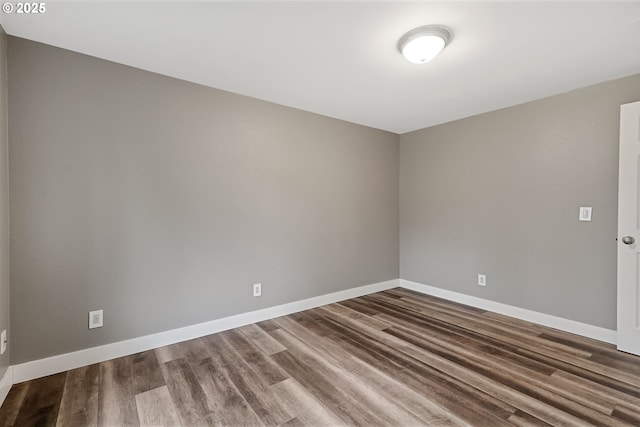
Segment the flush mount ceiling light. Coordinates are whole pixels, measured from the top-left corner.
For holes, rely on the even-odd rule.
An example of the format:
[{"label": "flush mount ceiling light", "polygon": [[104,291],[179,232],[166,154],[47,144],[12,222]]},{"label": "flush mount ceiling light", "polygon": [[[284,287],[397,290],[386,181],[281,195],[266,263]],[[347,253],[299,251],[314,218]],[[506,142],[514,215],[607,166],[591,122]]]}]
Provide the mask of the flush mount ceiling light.
[{"label": "flush mount ceiling light", "polygon": [[413,29],[404,35],[398,42],[398,49],[408,61],[417,64],[422,64],[428,62],[434,58],[444,49],[451,39],[451,33],[447,28],[437,25],[428,25]]}]

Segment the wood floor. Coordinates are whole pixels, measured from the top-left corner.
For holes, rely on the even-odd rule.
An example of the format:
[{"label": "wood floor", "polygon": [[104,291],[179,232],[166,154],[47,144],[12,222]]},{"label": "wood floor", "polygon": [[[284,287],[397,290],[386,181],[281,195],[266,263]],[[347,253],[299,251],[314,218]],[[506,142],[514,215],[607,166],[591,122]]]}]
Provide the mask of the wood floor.
[{"label": "wood floor", "polygon": [[238,426],[329,426],[350,425],[373,426],[545,426],[640,426],[640,358],[617,352],[613,346],[533,324],[400,289],[394,289],[311,310],[43,378],[13,386],[0,412],[0,425],[103,426],[139,425],[196,426],[215,425]]}]

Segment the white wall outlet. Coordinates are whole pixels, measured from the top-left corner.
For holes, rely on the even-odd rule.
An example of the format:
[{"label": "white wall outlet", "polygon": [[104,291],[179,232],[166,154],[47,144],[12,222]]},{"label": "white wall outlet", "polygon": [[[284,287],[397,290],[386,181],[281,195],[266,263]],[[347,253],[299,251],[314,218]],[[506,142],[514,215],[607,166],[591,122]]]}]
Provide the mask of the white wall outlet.
[{"label": "white wall outlet", "polygon": [[89,314],[89,329],[91,329],[103,327],[103,310],[97,310],[95,311],[90,311]]},{"label": "white wall outlet", "polygon": [[253,285],[253,295],[254,297],[258,297],[261,296],[261,283],[258,283]]},{"label": "white wall outlet", "polygon": [[582,221],[591,221],[592,213],[592,207],[580,207],[579,210],[579,220]]},{"label": "white wall outlet", "polygon": [[480,286],[486,286],[486,275],[484,274],[478,274],[478,283],[476,283]]},{"label": "white wall outlet", "polygon": [[7,346],[7,331],[5,330],[3,330],[0,337],[0,354],[4,354],[6,352]]}]

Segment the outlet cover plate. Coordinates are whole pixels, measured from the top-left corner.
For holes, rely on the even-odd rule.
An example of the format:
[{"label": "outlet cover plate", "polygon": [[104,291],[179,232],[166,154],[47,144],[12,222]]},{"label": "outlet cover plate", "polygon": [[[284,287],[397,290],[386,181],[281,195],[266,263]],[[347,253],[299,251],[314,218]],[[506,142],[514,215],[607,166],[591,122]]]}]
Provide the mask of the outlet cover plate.
[{"label": "outlet cover plate", "polygon": [[484,274],[478,274],[478,285],[481,286],[486,286],[486,275]]},{"label": "outlet cover plate", "polygon": [[89,314],[89,329],[93,329],[103,327],[103,310],[97,310],[95,311],[90,311]]},{"label": "outlet cover plate", "polygon": [[261,283],[257,283],[253,285],[253,295],[254,297],[258,297],[261,296]]}]

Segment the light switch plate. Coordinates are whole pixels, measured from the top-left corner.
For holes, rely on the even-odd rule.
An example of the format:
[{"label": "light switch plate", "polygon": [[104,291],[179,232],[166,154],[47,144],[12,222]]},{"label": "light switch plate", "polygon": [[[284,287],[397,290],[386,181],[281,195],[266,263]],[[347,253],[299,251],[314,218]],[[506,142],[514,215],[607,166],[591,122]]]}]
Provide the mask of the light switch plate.
[{"label": "light switch plate", "polygon": [[592,213],[592,207],[580,207],[579,216],[579,220],[582,221],[591,221]]},{"label": "light switch plate", "polygon": [[7,346],[7,331],[5,330],[3,330],[0,336],[0,354],[4,354],[6,352]]}]

